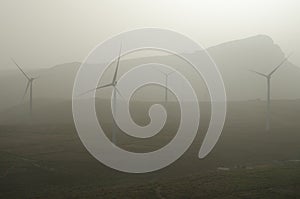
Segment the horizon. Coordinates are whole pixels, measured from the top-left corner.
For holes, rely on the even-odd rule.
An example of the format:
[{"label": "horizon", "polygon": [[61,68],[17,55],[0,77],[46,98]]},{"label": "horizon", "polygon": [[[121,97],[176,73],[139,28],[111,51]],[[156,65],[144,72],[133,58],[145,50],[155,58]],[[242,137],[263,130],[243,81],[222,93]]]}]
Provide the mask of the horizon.
[{"label": "horizon", "polygon": [[[210,54],[208,51],[209,49],[225,45],[232,43],[249,39],[262,36],[266,37],[271,39],[275,45],[279,45],[273,39],[271,36],[263,34],[258,34],[256,35],[251,36],[244,38],[236,39],[224,42],[205,48],[205,51],[207,51],[209,55]],[[82,64],[84,61],[84,59],[80,61],[72,61],[63,63],[59,63],[59,64],[47,67],[31,68],[27,66],[22,66],[25,67],[27,71],[41,70],[45,70],[50,69],[68,64],[79,63],[77,64]],[[164,56],[170,56],[170,54],[160,55],[155,55],[155,52],[150,52],[153,54],[139,56],[135,56],[127,57],[123,58],[124,61],[127,60],[137,59],[144,58]],[[17,71],[12,61],[12,65],[14,66],[7,68],[0,68],[0,71]],[[287,61],[298,67],[300,67],[300,64],[299,66],[291,61],[290,62],[290,59]],[[279,46],[281,49],[286,55],[292,52],[284,52],[282,48]],[[293,57],[293,53],[292,56],[290,57]],[[196,52],[191,53],[192,54]]]}]

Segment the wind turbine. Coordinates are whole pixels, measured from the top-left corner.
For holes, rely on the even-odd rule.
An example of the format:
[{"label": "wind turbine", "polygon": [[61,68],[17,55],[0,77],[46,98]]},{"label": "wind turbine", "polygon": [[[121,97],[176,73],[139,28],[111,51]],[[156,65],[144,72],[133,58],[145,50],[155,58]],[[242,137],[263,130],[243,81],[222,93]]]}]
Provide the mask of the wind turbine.
[{"label": "wind turbine", "polygon": [[[120,46],[119,55],[117,61],[117,63],[113,78],[111,83],[100,86],[93,89],[89,90],[82,94],[80,95],[83,95],[87,93],[92,91],[109,87],[113,87],[113,105],[112,107],[113,115],[116,115],[116,107],[117,93],[122,97],[121,93],[120,92],[117,88],[117,75],[119,67],[121,54],[122,44]],[[115,145],[116,143],[116,129],[114,124],[113,128],[112,137],[112,141]]]},{"label": "wind turbine", "polygon": [[33,84],[34,80],[35,80],[39,77],[31,77],[23,71],[23,70],[16,62],[13,58],[11,58],[14,63],[22,73],[25,77],[27,79],[27,83],[25,91],[23,95],[22,99],[24,99],[28,91],[29,88],[30,99],[29,106],[30,116],[32,116],[32,112],[33,100]]},{"label": "wind turbine", "polygon": [[278,64],[269,74],[264,74],[253,70],[249,70],[252,72],[256,74],[266,78],[267,82],[267,105],[266,122],[266,131],[269,131],[270,129],[270,110],[271,88],[271,80],[272,76],[287,60],[290,56],[291,55],[289,55]]},{"label": "wind turbine", "polygon": [[165,74],[165,103],[169,102],[168,101],[168,81],[169,75],[173,74],[174,72],[175,71],[169,72],[164,72],[160,70],[158,70],[162,73],[163,73],[164,76]]}]

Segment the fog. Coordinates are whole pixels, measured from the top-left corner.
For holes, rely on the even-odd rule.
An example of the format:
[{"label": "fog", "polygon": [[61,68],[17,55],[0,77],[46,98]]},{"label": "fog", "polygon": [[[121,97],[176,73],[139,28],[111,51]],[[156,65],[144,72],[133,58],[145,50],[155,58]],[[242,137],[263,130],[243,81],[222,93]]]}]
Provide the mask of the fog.
[{"label": "fog", "polygon": [[300,18],[299,14],[300,4],[298,0],[247,0],[243,1],[235,0],[224,1],[220,0],[205,0],[201,1],[193,0],[183,1],[175,0],[155,1],[139,0],[126,1],[108,0],[73,1],[69,0],[53,1],[48,0],[44,1],[34,0],[23,1],[13,0],[0,0],[0,23],[1,27],[0,46],[0,69],[10,69],[14,67],[10,60],[11,55],[20,61],[26,69],[37,68],[48,68],[59,64],[73,62],[81,62],[95,45],[120,32],[142,27],[158,27],[171,29],[187,35],[207,48],[232,40],[241,39],[260,34],[268,35],[286,52],[292,52],[296,54],[290,59],[294,64],[299,66],[300,40],[299,36],[300,30],[299,26]]},{"label": "fog", "polygon": [[[57,1],[43,0],[0,0],[0,198],[168,198],[299,198],[300,172],[300,122],[300,27],[300,1],[294,0],[181,0],[88,0],[63,0]],[[176,54],[146,49],[121,55],[119,62],[105,63],[107,67],[97,84],[110,86],[100,89],[80,87],[94,78],[82,78],[77,85],[80,89],[73,89],[77,73],[88,54],[100,43],[121,32],[144,27],[155,27],[169,29],[187,36],[202,46],[204,50],[192,50]],[[208,56],[212,59],[199,66],[217,66],[222,77],[226,91],[227,101],[212,101],[203,77],[180,55],[199,59]],[[168,81],[162,72],[152,66],[139,77],[139,84],[149,76],[162,85],[151,84],[135,89],[128,104],[124,103],[124,91],[135,77],[129,76],[127,84],[120,78],[135,67],[146,63],[160,63],[172,67],[189,81],[189,85],[174,72]],[[92,68],[93,76],[97,77],[98,63],[89,61],[85,66]],[[213,91],[220,91],[223,97],[223,88],[215,87],[217,80],[212,78]],[[132,41],[123,39],[122,45],[124,52]],[[265,76],[275,69],[269,84]],[[174,88],[174,94],[164,87],[164,83]],[[184,100],[177,99],[175,91],[185,93],[180,95]],[[271,85],[269,101],[268,96],[267,85]],[[110,46],[103,53],[111,53]],[[117,98],[111,96],[114,90]],[[194,90],[188,90],[190,84]]]}]

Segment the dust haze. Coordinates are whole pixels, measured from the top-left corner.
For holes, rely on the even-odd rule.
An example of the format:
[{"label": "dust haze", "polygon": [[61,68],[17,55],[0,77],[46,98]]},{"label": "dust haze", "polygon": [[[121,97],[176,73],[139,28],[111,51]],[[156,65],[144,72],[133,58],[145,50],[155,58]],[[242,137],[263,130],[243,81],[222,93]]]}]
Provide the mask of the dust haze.
[{"label": "dust haze", "polygon": [[[208,198],[300,198],[300,133],[300,73],[299,2],[295,0],[261,1],[256,0],[204,1],[189,0],[185,1],[137,1],[94,1],[45,1],[31,0],[27,1],[3,0],[0,4],[0,94],[0,198],[7,198]],[[196,138],[186,153],[171,165],[159,171],[137,175],[119,172],[107,167],[97,160],[86,150],[77,133],[72,114],[72,93],[76,75],[85,58],[96,45],[121,32],[142,27],[156,27],[170,29],[181,33],[200,43],[218,67],[223,78],[227,96],[227,115],[222,135],[211,153],[204,160],[197,157],[211,118],[211,108],[210,95],[202,77],[196,73],[194,68],[182,59],[169,53],[146,50],[137,51],[120,57],[118,78],[134,67],[143,64],[156,62],[171,66],[187,78],[194,89],[198,99],[201,116],[200,124]],[[158,134],[148,139],[139,139],[128,135],[116,126],[111,109],[111,88],[97,90],[95,104],[98,120],[110,141],[114,142],[113,135],[117,140],[116,144],[119,148],[136,153],[145,153],[157,150],[168,144],[174,137],[180,124],[181,114],[179,103],[175,95],[161,86],[149,85],[137,90],[132,97],[129,106],[131,117],[136,124],[144,126],[150,123],[149,108],[154,104],[162,104],[168,115],[165,125]],[[113,62],[108,67],[98,85],[109,84],[115,72],[117,63]],[[277,67],[270,81],[270,96],[268,109],[268,86],[266,77]],[[30,100],[30,86],[27,77],[39,77],[32,82],[32,100]],[[182,52],[197,56],[199,52]]]}]

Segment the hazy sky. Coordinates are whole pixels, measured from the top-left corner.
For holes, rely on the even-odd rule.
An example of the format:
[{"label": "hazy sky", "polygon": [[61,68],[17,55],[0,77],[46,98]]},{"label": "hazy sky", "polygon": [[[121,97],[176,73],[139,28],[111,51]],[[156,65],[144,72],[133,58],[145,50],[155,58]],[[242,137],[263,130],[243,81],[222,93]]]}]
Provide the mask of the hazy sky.
[{"label": "hazy sky", "polygon": [[231,40],[239,39],[259,34],[265,34],[271,36],[277,44],[279,44],[286,53],[295,52],[290,61],[300,66],[300,0],[294,0],[194,0],[118,0],[39,0],[0,0],[0,23],[1,27],[0,42],[0,69],[6,69],[14,67],[9,57],[12,56],[27,69],[35,67],[50,67],[57,64],[76,61],[82,61],[92,48],[100,42],[113,35],[123,31],[143,27],[157,27],[173,29],[187,35],[207,47]]}]

